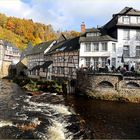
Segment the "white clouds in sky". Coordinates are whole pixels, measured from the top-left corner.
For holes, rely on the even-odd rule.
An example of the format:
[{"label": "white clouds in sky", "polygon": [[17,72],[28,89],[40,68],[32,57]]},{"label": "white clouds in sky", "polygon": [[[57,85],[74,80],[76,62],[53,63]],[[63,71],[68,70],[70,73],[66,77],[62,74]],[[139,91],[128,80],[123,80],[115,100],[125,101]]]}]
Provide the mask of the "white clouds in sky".
[{"label": "white clouds in sky", "polygon": [[126,6],[133,7],[140,10],[140,1],[138,0],[25,0],[27,1],[21,0],[0,0],[0,12],[3,13],[7,14],[9,16],[14,16],[22,18],[27,18],[32,19],[37,22],[41,22],[47,24],[52,24],[55,29],[61,29],[66,30],[73,29],[80,30],[80,25],[82,21],[86,21],[85,22],[88,28],[93,26],[100,25],[100,26],[104,24],[109,20],[111,19],[112,14],[119,12],[122,9]]}]

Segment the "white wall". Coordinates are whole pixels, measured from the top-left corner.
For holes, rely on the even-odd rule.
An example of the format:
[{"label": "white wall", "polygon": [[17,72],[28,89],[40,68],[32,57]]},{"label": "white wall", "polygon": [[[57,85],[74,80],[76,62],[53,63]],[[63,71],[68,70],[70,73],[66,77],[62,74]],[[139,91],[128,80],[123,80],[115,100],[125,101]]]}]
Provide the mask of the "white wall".
[{"label": "white wall", "polygon": [[[128,40],[124,40],[123,35],[124,35],[123,32],[124,34],[124,29],[118,29],[117,32],[118,36],[118,40],[117,53],[117,57],[121,57],[123,53],[123,46],[125,45],[129,45],[130,53],[130,57],[128,58],[124,58],[124,61],[128,63],[132,62],[133,63],[135,61],[140,61],[140,59],[138,59],[134,58],[136,54],[136,46],[140,46],[140,41],[136,40],[136,29],[130,29],[130,39]],[[117,65],[119,65],[117,66],[121,65],[121,58],[118,58],[118,62],[119,61]]]},{"label": "white wall", "polygon": [[[81,44],[80,42],[80,46],[79,61],[79,66],[80,68],[83,64],[83,67],[86,67],[85,60],[86,57],[90,57],[91,59],[91,63],[94,63],[92,62],[94,57],[97,58],[99,58],[99,62],[101,62],[101,58],[104,57],[105,57],[111,60],[112,58],[116,58],[117,61],[117,53],[116,55],[117,49],[117,43],[115,42],[110,41],[106,41],[108,50],[106,51],[102,51],[102,43],[106,43],[104,42],[97,42],[95,43],[99,43],[99,51],[93,51],[93,42],[91,42],[91,52],[85,52],[85,46],[86,44],[82,42]],[[116,52],[114,52],[112,47],[112,43],[115,43],[116,45]]]},{"label": "white wall", "polygon": [[[137,24],[137,20],[138,16],[129,16],[130,18],[130,24]],[[123,23],[123,17],[129,17],[127,16],[120,16],[118,19],[118,23],[124,24],[126,23]],[[139,17],[140,17],[140,16],[139,15]]]}]

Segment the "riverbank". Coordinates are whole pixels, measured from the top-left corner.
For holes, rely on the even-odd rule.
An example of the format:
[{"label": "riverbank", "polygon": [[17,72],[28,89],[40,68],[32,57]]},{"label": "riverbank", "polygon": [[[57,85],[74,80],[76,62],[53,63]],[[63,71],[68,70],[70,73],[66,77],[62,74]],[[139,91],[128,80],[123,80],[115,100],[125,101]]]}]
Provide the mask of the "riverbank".
[{"label": "riverbank", "polygon": [[99,88],[101,89],[97,89],[92,91],[86,91],[86,93],[84,93],[84,96],[86,96],[90,98],[104,100],[116,101],[121,102],[129,102],[136,103],[140,103],[140,89],[136,90],[135,88],[135,90],[129,89],[124,89],[117,91],[107,88],[103,89]]}]

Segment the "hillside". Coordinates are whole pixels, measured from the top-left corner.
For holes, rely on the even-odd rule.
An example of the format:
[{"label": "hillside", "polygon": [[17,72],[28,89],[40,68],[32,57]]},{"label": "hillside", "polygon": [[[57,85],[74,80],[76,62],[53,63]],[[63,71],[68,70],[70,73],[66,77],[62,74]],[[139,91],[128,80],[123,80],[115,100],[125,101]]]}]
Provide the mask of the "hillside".
[{"label": "hillside", "polygon": [[[57,39],[60,34],[60,32],[56,31],[58,32],[54,31],[54,30],[51,25],[47,25],[39,23],[36,23],[34,22],[30,19],[23,19],[12,17],[8,17],[4,14],[0,14],[0,39],[4,39],[11,42],[12,43],[20,49],[22,50],[27,47],[27,46],[30,41],[33,45],[37,45],[35,44],[45,41],[54,40],[52,39]],[[71,37],[79,35],[79,33],[74,31],[68,31],[63,33],[67,35],[67,36],[71,36]]]}]

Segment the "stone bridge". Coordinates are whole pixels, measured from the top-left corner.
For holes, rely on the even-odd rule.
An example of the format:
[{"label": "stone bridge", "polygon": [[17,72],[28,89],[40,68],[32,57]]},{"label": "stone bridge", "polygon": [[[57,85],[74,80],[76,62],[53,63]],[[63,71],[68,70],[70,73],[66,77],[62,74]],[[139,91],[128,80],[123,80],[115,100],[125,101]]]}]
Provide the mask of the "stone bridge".
[{"label": "stone bridge", "polygon": [[78,85],[81,89],[83,86],[83,91],[86,88],[95,88],[93,89],[100,88],[112,88],[116,89],[118,88],[118,84],[123,78],[121,74],[104,73],[100,73],[94,74],[83,72],[79,72],[77,75]]},{"label": "stone bridge", "polygon": [[139,79],[134,77],[129,77],[129,78],[124,77],[120,74],[114,73],[95,73],[97,74],[82,72],[80,72],[78,73],[77,74],[78,85],[81,89],[82,87],[95,88],[93,89],[98,88],[115,88],[113,89],[117,90],[121,88],[136,88],[140,87],[140,77]]},{"label": "stone bridge", "polygon": [[[105,100],[109,98],[109,100],[114,100],[114,98],[118,98],[120,99],[125,98],[132,101],[133,102],[140,102],[140,79],[133,77],[128,78],[124,77],[120,74],[114,73],[88,73],[84,71],[81,71],[77,73],[77,89],[79,94],[79,92],[82,93],[87,94],[87,95],[92,97],[104,99],[105,97]],[[132,98],[136,97],[135,98],[135,99]]]}]

